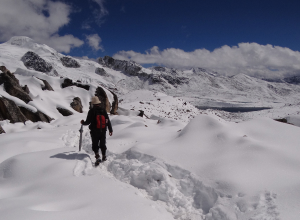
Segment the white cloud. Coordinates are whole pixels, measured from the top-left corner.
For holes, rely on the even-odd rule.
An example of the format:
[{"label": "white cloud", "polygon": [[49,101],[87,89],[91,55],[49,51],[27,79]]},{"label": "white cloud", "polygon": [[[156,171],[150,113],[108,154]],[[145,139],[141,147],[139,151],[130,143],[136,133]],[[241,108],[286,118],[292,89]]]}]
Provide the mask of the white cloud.
[{"label": "white cloud", "polygon": [[101,41],[102,41],[98,34],[92,34],[94,35],[90,35],[86,36],[88,43],[89,46],[93,48],[93,49],[97,51],[99,50],[104,51],[102,44],[101,46]]},{"label": "white cloud", "polygon": [[93,13],[96,19],[96,23],[100,26],[104,21],[103,22],[103,17],[104,17],[109,14],[109,13],[105,6],[104,7],[105,0],[91,0],[98,4],[99,8],[100,9],[95,9]]},{"label": "white cloud", "polygon": [[58,32],[60,28],[66,25],[70,22],[69,16],[71,12],[71,7],[64,3],[58,1],[46,0],[1,0],[0,15],[0,41],[7,41],[13,36],[27,36],[34,39],[37,42],[46,44],[54,48],[60,52],[70,52],[71,48],[80,46],[85,42],[71,35],[59,36]]},{"label": "white cloud", "polygon": [[239,73],[243,73],[248,75],[260,77],[277,77],[282,76],[300,71],[300,52],[291,50],[292,49],[277,46],[267,45],[260,45],[256,43],[241,43],[234,47],[224,46],[211,52],[211,51],[204,49],[198,49],[191,52],[187,52],[180,49],[171,48],[160,51],[157,45],[144,53],[140,53],[133,51],[120,51],[113,56],[114,58],[124,60],[132,60],[142,64],[150,64],[154,63],[165,66],[175,68],[187,68],[198,67],[210,69],[226,75],[234,75]]}]

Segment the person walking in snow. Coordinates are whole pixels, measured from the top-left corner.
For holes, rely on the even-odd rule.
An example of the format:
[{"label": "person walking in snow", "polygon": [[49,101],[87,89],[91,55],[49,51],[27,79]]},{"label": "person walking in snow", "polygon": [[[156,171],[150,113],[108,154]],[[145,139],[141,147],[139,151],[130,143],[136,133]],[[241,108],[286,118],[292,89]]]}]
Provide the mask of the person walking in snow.
[{"label": "person walking in snow", "polygon": [[99,165],[101,161],[101,159],[99,153],[99,147],[100,147],[102,155],[102,161],[106,160],[106,149],[107,151],[106,142],[106,136],[107,126],[109,130],[109,135],[112,136],[113,131],[111,123],[107,113],[104,109],[99,106],[101,102],[97,96],[93,96],[91,100],[92,107],[89,111],[86,120],[81,120],[81,124],[84,125],[89,125],[90,132],[92,141],[92,148],[95,154],[96,161],[95,165]]}]

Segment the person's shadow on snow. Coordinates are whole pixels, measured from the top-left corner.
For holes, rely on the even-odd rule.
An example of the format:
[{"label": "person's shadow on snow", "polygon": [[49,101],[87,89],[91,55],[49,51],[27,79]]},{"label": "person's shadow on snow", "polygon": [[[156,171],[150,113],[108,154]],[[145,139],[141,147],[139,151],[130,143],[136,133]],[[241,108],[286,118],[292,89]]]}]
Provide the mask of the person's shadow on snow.
[{"label": "person's shadow on snow", "polygon": [[73,153],[68,152],[64,153],[59,153],[49,157],[52,158],[56,158],[70,160],[82,160],[86,158],[90,158],[90,156],[86,154],[82,153]]}]

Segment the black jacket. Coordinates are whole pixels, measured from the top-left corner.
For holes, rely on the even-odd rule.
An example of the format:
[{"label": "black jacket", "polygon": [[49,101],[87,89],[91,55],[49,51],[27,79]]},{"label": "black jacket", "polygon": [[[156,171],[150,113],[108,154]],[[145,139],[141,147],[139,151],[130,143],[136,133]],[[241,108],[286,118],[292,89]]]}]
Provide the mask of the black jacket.
[{"label": "black jacket", "polygon": [[90,130],[99,130],[96,127],[96,120],[95,116],[96,116],[95,112],[96,108],[97,110],[101,109],[106,120],[107,119],[108,119],[106,125],[105,131],[106,131],[108,126],[109,132],[113,132],[111,123],[107,113],[104,109],[99,106],[95,105],[94,107],[89,110],[86,120],[81,124],[85,125],[89,125]]}]

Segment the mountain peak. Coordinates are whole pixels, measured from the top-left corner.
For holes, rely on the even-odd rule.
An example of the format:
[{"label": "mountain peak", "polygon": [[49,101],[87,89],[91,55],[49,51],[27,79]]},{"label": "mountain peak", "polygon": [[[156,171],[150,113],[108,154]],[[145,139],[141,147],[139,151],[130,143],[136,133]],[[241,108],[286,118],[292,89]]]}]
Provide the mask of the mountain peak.
[{"label": "mountain peak", "polygon": [[30,46],[33,44],[35,44],[34,40],[28,37],[24,36],[13,36],[15,37],[11,37],[9,41],[5,42],[9,44],[23,47]]}]

